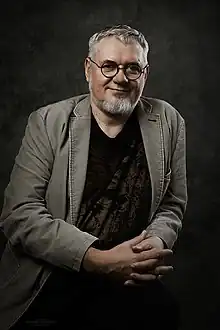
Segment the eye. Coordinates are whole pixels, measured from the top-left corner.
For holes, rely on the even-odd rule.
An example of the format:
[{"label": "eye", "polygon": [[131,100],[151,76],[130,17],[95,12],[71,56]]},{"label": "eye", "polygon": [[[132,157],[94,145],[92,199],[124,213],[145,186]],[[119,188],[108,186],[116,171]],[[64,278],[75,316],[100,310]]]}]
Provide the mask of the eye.
[{"label": "eye", "polygon": [[114,62],[107,62],[102,65],[102,69],[106,72],[108,72],[112,71],[117,70],[117,64]]},{"label": "eye", "polygon": [[135,74],[139,74],[141,71],[141,69],[139,65],[137,64],[129,64],[127,67],[127,72]]}]

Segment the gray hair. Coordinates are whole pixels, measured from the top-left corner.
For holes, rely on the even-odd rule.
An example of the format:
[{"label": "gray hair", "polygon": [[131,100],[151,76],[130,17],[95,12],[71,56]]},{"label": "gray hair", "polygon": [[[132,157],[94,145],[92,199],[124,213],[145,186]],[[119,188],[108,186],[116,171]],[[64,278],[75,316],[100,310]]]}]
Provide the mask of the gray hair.
[{"label": "gray hair", "polygon": [[107,27],[104,29],[92,35],[89,40],[89,56],[93,56],[95,52],[95,46],[103,39],[109,37],[114,37],[116,38],[125,44],[128,44],[134,42],[134,41],[138,43],[142,48],[143,49],[147,59],[149,48],[148,42],[146,40],[143,34],[137,30],[127,25],[114,25],[116,26]]}]

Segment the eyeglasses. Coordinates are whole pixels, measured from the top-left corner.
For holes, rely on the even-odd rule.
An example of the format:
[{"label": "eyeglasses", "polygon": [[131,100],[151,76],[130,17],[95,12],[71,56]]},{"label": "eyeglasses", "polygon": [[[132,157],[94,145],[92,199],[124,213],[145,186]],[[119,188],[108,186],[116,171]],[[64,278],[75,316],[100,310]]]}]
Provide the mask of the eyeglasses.
[{"label": "eyeglasses", "polygon": [[149,64],[148,64],[142,68],[136,63],[130,63],[123,66],[118,65],[116,62],[112,61],[108,61],[104,62],[101,66],[91,59],[91,57],[88,57],[89,60],[93,63],[99,68],[100,68],[103,75],[107,78],[112,78],[117,75],[120,69],[122,69],[125,75],[128,80],[136,80],[141,76],[145,69],[145,68],[149,67]]}]

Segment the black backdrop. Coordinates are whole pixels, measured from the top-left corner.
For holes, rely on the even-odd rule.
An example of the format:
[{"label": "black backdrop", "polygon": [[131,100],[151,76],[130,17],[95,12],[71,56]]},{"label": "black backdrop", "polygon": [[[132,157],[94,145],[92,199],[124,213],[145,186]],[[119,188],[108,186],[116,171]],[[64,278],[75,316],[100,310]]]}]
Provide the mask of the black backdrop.
[{"label": "black backdrop", "polygon": [[218,11],[217,1],[177,1],[173,2],[165,1],[96,1],[57,0],[51,1],[9,1],[1,2],[0,21],[1,26],[0,51],[0,148],[1,152],[0,173],[0,201],[2,205],[4,188],[8,182],[11,169],[23,135],[28,115],[38,107],[81,93],[87,92],[87,85],[84,78],[83,67],[84,58],[87,54],[88,36],[107,25],[123,23],[131,25],[144,33],[150,43],[150,61],[151,69],[148,83],[144,95],[165,99],[179,110],[186,120],[187,134],[187,157],[189,201],[182,232],[178,241],[174,260],[175,270],[166,280],[167,284],[177,296],[181,305],[183,321],[182,330],[201,329],[209,330],[218,329],[219,325],[214,326],[214,321],[219,319],[220,270],[219,264],[219,175],[220,155],[218,151],[220,134],[219,125],[220,117],[218,103],[219,76]]}]

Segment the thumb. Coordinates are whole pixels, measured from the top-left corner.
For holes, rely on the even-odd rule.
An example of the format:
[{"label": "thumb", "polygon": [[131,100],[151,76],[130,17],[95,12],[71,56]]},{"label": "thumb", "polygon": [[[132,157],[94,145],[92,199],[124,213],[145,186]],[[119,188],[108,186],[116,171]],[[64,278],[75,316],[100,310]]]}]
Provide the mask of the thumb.
[{"label": "thumb", "polygon": [[146,230],[143,230],[140,235],[139,235],[135,237],[130,240],[129,241],[130,245],[136,245],[143,241],[145,239],[146,235]]}]

